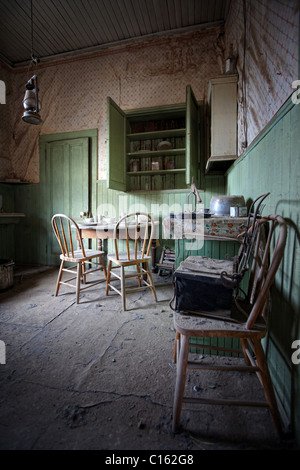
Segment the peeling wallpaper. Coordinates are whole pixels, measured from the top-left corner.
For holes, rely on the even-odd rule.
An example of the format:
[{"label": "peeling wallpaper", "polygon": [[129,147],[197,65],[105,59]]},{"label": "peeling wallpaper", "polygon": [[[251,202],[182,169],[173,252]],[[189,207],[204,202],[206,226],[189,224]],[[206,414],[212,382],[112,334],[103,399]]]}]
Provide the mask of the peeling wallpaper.
[{"label": "peeling wallpaper", "polygon": [[[293,91],[292,82],[297,79],[299,54],[298,49],[299,34],[298,13],[298,0],[232,0],[229,16],[225,28],[225,41],[223,47],[218,44],[220,28],[154,39],[121,47],[108,49],[86,56],[59,60],[51,63],[39,64],[37,69],[9,70],[0,64],[0,78],[7,83],[7,105],[0,105],[0,180],[7,178],[17,178],[23,181],[39,182],[39,135],[59,133],[90,129],[98,129],[98,179],[106,179],[106,163],[107,159],[106,144],[106,99],[109,95],[123,110],[185,102],[185,86],[190,83],[198,101],[206,98],[209,79],[220,74],[219,60],[224,61],[231,42],[237,58],[237,69],[239,76],[238,99],[238,154],[243,153],[246,141],[248,146],[270,120]],[[41,126],[28,125],[21,120],[23,110],[22,105],[26,82],[36,71],[38,75],[42,116],[43,122]]]},{"label": "peeling wallpaper", "polygon": [[1,67],[1,61],[0,63],[0,79],[4,82],[5,86],[5,104],[0,104],[0,181],[2,176],[8,176],[11,172],[11,161],[9,149],[11,131],[10,126],[10,106],[7,104],[11,102],[12,90],[10,84],[10,74],[9,70],[5,67]]},{"label": "peeling wallpaper", "polygon": [[[0,178],[9,177],[34,182],[39,182],[39,167],[38,142],[39,134],[52,134],[98,128],[98,145],[99,179],[106,179],[106,138],[107,134],[106,121],[106,99],[109,95],[123,110],[171,104],[185,103],[186,85],[190,84],[198,100],[204,99],[209,78],[219,73],[214,48],[214,42],[219,33],[219,28],[205,32],[199,32],[156,39],[133,45],[112,49],[85,57],[61,61],[48,65],[39,64],[36,70],[30,70],[12,73],[11,81],[14,92],[10,99],[9,109],[13,109],[7,131],[10,136],[9,145],[11,164],[11,175],[0,170]],[[39,97],[42,106],[41,113],[43,123],[38,127],[26,124],[21,120],[22,112],[22,102],[25,91],[25,84],[35,71],[38,75],[39,85]],[[0,162],[2,161],[3,150],[1,145]]]},{"label": "peeling wallpaper", "polygon": [[298,79],[299,43],[299,0],[232,0],[228,21],[225,26],[227,44],[233,44],[234,53],[237,57],[237,70],[239,74],[238,111],[238,154],[240,155],[246,147],[242,144],[246,141],[248,146],[271,119],[293,92],[292,82]]}]

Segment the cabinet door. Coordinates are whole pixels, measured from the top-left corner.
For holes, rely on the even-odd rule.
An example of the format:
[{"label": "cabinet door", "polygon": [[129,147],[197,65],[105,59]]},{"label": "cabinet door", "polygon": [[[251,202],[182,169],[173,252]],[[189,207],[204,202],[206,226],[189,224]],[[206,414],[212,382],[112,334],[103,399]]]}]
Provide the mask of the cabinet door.
[{"label": "cabinet door", "polygon": [[237,155],[237,75],[233,75],[227,76],[211,79],[210,84],[211,115],[211,157],[231,157],[235,159]]},{"label": "cabinet door", "polygon": [[107,187],[111,189],[126,191],[126,161],[125,157],[126,145],[126,118],[125,114],[109,96],[107,99],[107,112],[108,134],[108,145],[107,150],[108,154],[107,165]]},{"label": "cabinet door", "polygon": [[186,184],[189,185],[192,183],[192,177],[194,177],[194,181],[197,186],[198,183],[198,168],[199,140],[199,115],[198,111],[199,107],[191,87],[188,85],[186,89]]}]

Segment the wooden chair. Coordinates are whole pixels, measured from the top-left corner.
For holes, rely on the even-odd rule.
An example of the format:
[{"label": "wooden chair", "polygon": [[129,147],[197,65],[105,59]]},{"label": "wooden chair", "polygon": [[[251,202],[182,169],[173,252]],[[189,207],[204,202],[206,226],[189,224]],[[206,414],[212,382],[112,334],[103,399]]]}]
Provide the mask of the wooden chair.
[{"label": "wooden chair", "polygon": [[[108,263],[107,279],[106,296],[111,288],[115,291],[122,297],[122,305],[124,310],[126,310],[126,294],[149,288],[151,289],[155,301],[157,301],[156,292],[152,277],[150,266],[151,256],[150,252],[154,233],[154,222],[151,216],[145,213],[131,213],[121,218],[116,225],[113,236],[115,249],[115,253],[107,255]],[[138,287],[126,289],[126,279],[137,277],[138,281]],[[120,289],[117,289],[111,282],[115,280],[120,280]],[[120,252],[119,247],[120,242],[125,244],[125,252]],[[130,241],[133,241],[133,250],[130,250]],[[128,268],[133,266],[136,267],[136,271]],[[114,272],[115,268],[119,269],[120,273]]]},{"label": "wooden chair", "polygon": [[[73,219],[63,214],[57,214],[52,217],[51,224],[61,249],[61,253],[60,258],[61,262],[57,281],[55,294],[57,297],[61,285],[65,285],[76,289],[76,301],[79,303],[80,292],[86,289],[106,281],[106,267],[103,259],[104,251],[88,249],[84,247],[79,227]],[[96,272],[102,270],[104,274],[104,279],[98,279],[87,284],[87,277],[93,276]],[[75,276],[63,282],[62,277],[64,272],[72,273],[76,272]],[[75,264],[65,267],[65,262],[75,263]],[[76,285],[69,283],[76,278]],[[81,279],[84,285],[81,285]],[[90,269],[86,269],[87,265]]]},{"label": "wooden chair", "polygon": [[[183,403],[193,403],[221,405],[256,406],[268,406],[277,429],[281,434],[281,425],[273,387],[261,341],[266,335],[268,323],[267,322],[269,291],[283,256],[286,241],[287,231],[286,224],[281,216],[269,216],[257,221],[256,242],[254,246],[253,260],[250,271],[248,293],[243,303],[237,298],[233,304],[230,318],[220,317],[212,313],[198,312],[176,312],[174,316],[174,322],[177,340],[177,372],[173,410],[173,431],[177,433]],[[236,370],[242,372],[256,372],[263,387],[266,401],[253,402],[238,400],[192,398],[185,396],[185,385],[187,369],[207,369],[229,371]],[[240,353],[242,358],[244,357],[245,365],[240,363],[241,359],[237,365],[228,365],[208,364],[204,361],[189,360],[189,352],[193,346],[202,349],[218,350],[223,354],[229,352]],[[216,341],[210,341],[214,344],[221,338],[240,339],[241,349],[236,349],[217,346],[191,345],[190,338],[216,338]],[[263,225],[267,225],[268,230],[263,252],[261,252],[261,229]],[[218,356],[214,356],[216,362]]]}]

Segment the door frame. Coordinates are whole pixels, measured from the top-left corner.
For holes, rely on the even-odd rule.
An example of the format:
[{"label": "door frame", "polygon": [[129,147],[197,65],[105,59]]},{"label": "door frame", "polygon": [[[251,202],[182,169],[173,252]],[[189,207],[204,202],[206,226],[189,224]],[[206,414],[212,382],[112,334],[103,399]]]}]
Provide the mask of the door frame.
[{"label": "door frame", "polygon": [[47,251],[49,244],[48,229],[52,230],[50,223],[46,215],[47,213],[47,195],[45,183],[47,179],[46,168],[46,150],[47,144],[63,140],[69,140],[81,138],[89,138],[89,157],[90,161],[89,168],[89,203],[90,207],[88,208],[93,214],[96,209],[97,179],[98,169],[97,155],[98,155],[98,129],[88,130],[61,133],[53,134],[41,135],[39,139],[40,159],[40,196],[41,200],[40,209],[40,227],[47,227],[47,230],[42,230],[40,238],[40,242],[41,264],[47,264],[48,260],[48,255]]}]

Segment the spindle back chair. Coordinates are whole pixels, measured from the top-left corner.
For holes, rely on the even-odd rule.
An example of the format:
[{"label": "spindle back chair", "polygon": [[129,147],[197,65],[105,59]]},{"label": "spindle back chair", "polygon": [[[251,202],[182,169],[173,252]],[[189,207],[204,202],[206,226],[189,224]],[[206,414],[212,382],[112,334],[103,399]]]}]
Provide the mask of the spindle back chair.
[{"label": "spindle back chair", "polygon": [[[106,268],[103,257],[104,251],[88,249],[84,247],[79,227],[75,220],[64,214],[54,214],[51,220],[52,227],[56,238],[59,244],[61,250],[60,259],[61,261],[56,286],[55,296],[58,295],[61,284],[76,289],[76,302],[79,304],[80,292],[86,289],[106,281]],[[87,281],[87,276],[90,280],[98,271],[103,271],[104,277],[100,278],[98,277],[93,281]],[[62,279],[65,272],[75,274],[74,277],[64,280]],[[74,279],[76,279],[76,284],[70,284]]]}]

